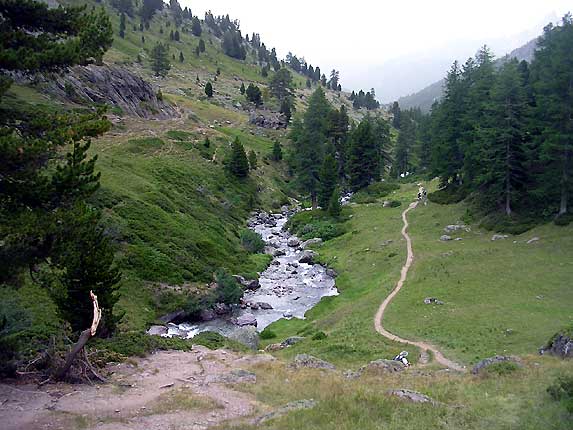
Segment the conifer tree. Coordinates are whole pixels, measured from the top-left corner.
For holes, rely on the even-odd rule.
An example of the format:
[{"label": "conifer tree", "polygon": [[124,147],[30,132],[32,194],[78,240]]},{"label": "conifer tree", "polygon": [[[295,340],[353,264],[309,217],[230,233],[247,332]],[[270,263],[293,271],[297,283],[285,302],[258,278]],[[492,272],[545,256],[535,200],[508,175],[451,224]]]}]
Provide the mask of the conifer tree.
[{"label": "conifer tree", "polygon": [[320,183],[318,193],[318,203],[323,209],[327,209],[334,191],[337,185],[338,173],[337,163],[334,156],[334,148],[331,148],[324,158],[319,174]]},{"label": "conifer tree", "polygon": [[247,100],[253,103],[258,107],[258,106],[262,105],[263,101],[262,98],[262,94],[260,88],[250,83],[246,90],[246,96]]},{"label": "conifer tree", "polygon": [[191,30],[192,28],[192,34],[197,37],[200,37],[202,33],[202,29],[200,20],[196,16],[192,18],[192,25]]},{"label": "conifer tree", "polygon": [[209,99],[210,98],[213,97],[213,87],[211,83],[210,82],[206,82],[208,83],[205,86],[205,93]]},{"label": "conifer tree", "polygon": [[183,52],[180,51],[179,58],[180,63],[183,63],[185,59],[184,58]]},{"label": "conifer tree", "polygon": [[168,73],[171,68],[171,65],[168,56],[168,47],[161,43],[157,43],[153,49],[151,53],[151,67],[154,72],[156,77],[160,76],[165,77]]},{"label": "conifer tree", "polygon": [[281,145],[278,141],[274,143],[273,147],[272,156],[272,160],[275,161],[281,161],[283,158],[282,149]]},{"label": "conifer tree", "polygon": [[243,96],[244,95],[246,90],[245,87],[244,83],[243,82],[241,83],[240,92]]},{"label": "conifer tree", "polygon": [[335,188],[330,198],[327,211],[330,216],[335,218],[339,217],[342,211],[342,208],[340,200],[340,192],[338,188]]},{"label": "conifer tree", "polygon": [[238,137],[237,136],[232,144],[230,158],[227,164],[227,168],[231,174],[239,178],[243,178],[248,176],[249,170],[249,162],[243,146]]},{"label": "conifer tree", "polygon": [[200,39],[199,41],[198,48],[200,53],[205,52],[206,48],[205,43],[203,39]]},{"label": "conifer tree", "polygon": [[119,37],[123,38],[125,37],[126,23],[126,17],[124,12],[122,12],[120,16]]},{"label": "conifer tree", "polygon": [[248,158],[251,171],[252,170],[256,170],[258,166],[258,162],[256,152],[255,154],[254,150],[251,150],[249,153]]}]

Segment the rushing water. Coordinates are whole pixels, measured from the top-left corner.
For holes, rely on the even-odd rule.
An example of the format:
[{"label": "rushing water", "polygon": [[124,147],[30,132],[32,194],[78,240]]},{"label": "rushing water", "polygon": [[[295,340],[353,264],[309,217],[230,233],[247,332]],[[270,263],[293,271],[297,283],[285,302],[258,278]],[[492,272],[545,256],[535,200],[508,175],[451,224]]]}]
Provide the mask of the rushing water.
[{"label": "rushing water", "polygon": [[283,228],[290,214],[286,210],[279,214],[258,213],[249,220],[248,227],[261,235],[266,244],[265,252],[275,255],[271,264],[259,277],[260,288],[254,291],[246,291],[244,295],[243,306],[237,306],[229,316],[205,322],[174,325],[170,323],[168,336],[180,336],[190,338],[203,331],[214,331],[227,336],[238,328],[236,320],[255,318],[257,330],[261,331],[271,323],[282,318],[304,318],[304,314],[318,303],[322,297],[337,295],[333,273],[319,264],[299,263],[305,252],[301,245],[292,246],[301,241]]}]

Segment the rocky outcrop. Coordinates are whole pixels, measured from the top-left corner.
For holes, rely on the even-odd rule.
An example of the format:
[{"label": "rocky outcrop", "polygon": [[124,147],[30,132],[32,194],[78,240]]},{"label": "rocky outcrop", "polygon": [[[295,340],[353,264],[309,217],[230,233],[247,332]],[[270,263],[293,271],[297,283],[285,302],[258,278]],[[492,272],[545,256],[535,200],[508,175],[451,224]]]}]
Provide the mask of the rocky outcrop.
[{"label": "rocky outcrop", "polygon": [[452,237],[448,235],[442,235],[440,238],[441,241],[451,241],[452,239]]},{"label": "rocky outcrop", "polygon": [[297,354],[293,362],[289,367],[293,369],[310,368],[318,369],[335,370],[335,366],[328,362],[310,355],[306,354]]},{"label": "rocky outcrop", "polygon": [[165,335],[169,332],[168,331],[167,327],[158,325],[153,325],[148,329],[147,334],[149,335],[153,335],[158,336]]},{"label": "rocky outcrop", "polygon": [[255,351],[259,349],[259,334],[254,326],[246,326],[244,327],[237,328],[234,332],[229,335],[229,338],[238,342],[242,344]]},{"label": "rocky outcrop", "polygon": [[186,312],[183,310],[178,310],[173,312],[172,312],[162,316],[158,318],[160,321],[166,324],[171,323],[175,323],[175,324],[184,322],[187,316]]},{"label": "rocky outcrop", "polygon": [[288,124],[286,118],[283,114],[264,110],[260,111],[250,111],[249,121],[250,123],[262,128],[271,129],[282,129],[286,128]]},{"label": "rocky outcrop", "polygon": [[497,355],[492,357],[484,359],[477,363],[472,369],[471,374],[478,374],[485,369],[490,366],[497,363],[508,362],[512,362],[518,364],[520,363],[517,358],[509,356],[499,356]]},{"label": "rocky outcrop", "polygon": [[360,368],[359,371],[360,374],[365,373],[395,373],[403,371],[406,367],[401,362],[393,360],[380,359],[371,362],[367,365]]},{"label": "rocky outcrop", "polygon": [[314,258],[318,255],[314,252],[309,250],[305,251],[304,251],[299,260],[299,263],[313,264],[314,262]]},{"label": "rocky outcrop", "polygon": [[414,391],[406,389],[397,389],[395,390],[389,390],[387,393],[388,395],[396,397],[402,400],[408,401],[414,403],[424,403],[437,404],[434,400],[427,396],[421,393]]},{"label": "rocky outcrop", "polygon": [[236,325],[241,326],[257,326],[257,321],[254,315],[249,313],[245,313],[245,314],[239,316],[236,320]]},{"label": "rocky outcrop", "polygon": [[510,236],[506,235],[494,234],[491,239],[491,241],[494,241],[503,240],[509,237]]},{"label": "rocky outcrop", "polygon": [[543,354],[547,353],[553,355],[563,358],[573,358],[573,336],[570,331],[567,330],[556,334],[550,341],[547,346],[541,349],[539,353]]},{"label": "rocky outcrop", "polygon": [[121,109],[124,114],[146,118],[166,119],[181,116],[176,108],[157,97],[157,92],[150,83],[131,72],[126,68],[108,65],[99,66],[93,65],[72,67],[60,76],[45,77],[46,91],[50,94],[64,100],[84,104],[104,104]]},{"label": "rocky outcrop", "polygon": [[306,409],[314,408],[317,404],[316,400],[310,399],[304,399],[291,402],[280,408],[275,411],[266,414],[254,420],[254,424],[260,424],[275,418],[277,418],[291,412],[299,410]]}]

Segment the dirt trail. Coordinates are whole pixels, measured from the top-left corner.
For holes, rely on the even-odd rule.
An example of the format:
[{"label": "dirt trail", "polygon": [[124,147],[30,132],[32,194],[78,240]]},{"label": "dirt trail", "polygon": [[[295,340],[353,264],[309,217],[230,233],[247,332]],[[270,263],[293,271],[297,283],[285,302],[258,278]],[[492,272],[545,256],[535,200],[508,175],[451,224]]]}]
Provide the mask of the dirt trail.
[{"label": "dirt trail", "polygon": [[192,352],[172,351],[162,351],[129,363],[114,364],[108,367],[112,374],[108,384],[94,385],[48,384],[40,388],[35,385],[16,385],[0,384],[0,427],[4,430],[90,429],[105,430],[142,430],[186,429],[200,430],[232,420],[249,417],[262,407],[252,395],[233,389],[232,384],[254,383],[257,376],[243,370],[258,362],[275,359],[268,355],[243,356],[224,350],[212,351],[200,346],[194,346]]},{"label": "dirt trail", "polygon": [[435,347],[429,343],[404,339],[391,333],[383,327],[382,322],[386,308],[402,288],[407,277],[408,272],[414,260],[414,256],[411,239],[407,231],[408,226],[407,213],[416,207],[418,202],[412,202],[409,206],[402,214],[403,226],[401,233],[405,239],[407,244],[407,257],[406,262],[401,270],[401,275],[399,280],[392,292],[385,299],[380,306],[374,318],[374,323],[376,331],[390,340],[415,346],[422,350],[420,363],[424,364],[429,361],[428,350],[432,353],[437,362],[453,370],[464,372],[466,368],[444,357],[442,353]]}]

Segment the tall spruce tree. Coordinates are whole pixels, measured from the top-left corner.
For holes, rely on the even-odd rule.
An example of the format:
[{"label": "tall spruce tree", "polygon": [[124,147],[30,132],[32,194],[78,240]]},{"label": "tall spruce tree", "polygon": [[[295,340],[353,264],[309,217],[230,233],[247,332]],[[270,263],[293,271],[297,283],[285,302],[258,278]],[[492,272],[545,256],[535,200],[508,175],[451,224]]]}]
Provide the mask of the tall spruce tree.
[{"label": "tall spruce tree", "polygon": [[249,162],[243,146],[238,137],[236,137],[232,144],[231,149],[230,157],[228,161],[227,166],[229,172],[236,177],[241,178],[247,177],[249,172]]},{"label": "tall spruce tree", "polygon": [[540,137],[540,161],[545,167],[540,175],[539,190],[557,203],[559,216],[571,211],[569,202],[573,191],[573,65],[571,61],[573,57],[573,20],[570,13],[563,17],[561,26],[548,25],[538,43],[538,48],[531,66],[532,72],[532,82],[536,103],[535,117],[539,119]]},{"label": "tall spruce tree", "polygon": [[171,68],[171,65],[169,59],[169,53],[168,46],[162,43],[157,43],[152,50],[151,55],[151,67],[156,77],[162,76],[163,77],[167,76],[168,73]]},{"label": "tall spruce tree", "polygon": [[319,172],[319,179],[320,183],[318,191],[318,203],[323,209],[327,209],[333,193],[337,185],[338,173],[337,163],[334,154],[334,148],[330,148],[326,154]]},{"label": "tall spruce tree", "polygon": [[366,116],[352,132],[350,138],[350,146],[347,173],[348,171],[350,185],[353,191],[359,190],[380,179],[381,171],[381,153],[382,139],[377,134],[378,127],[370,116]]}]

